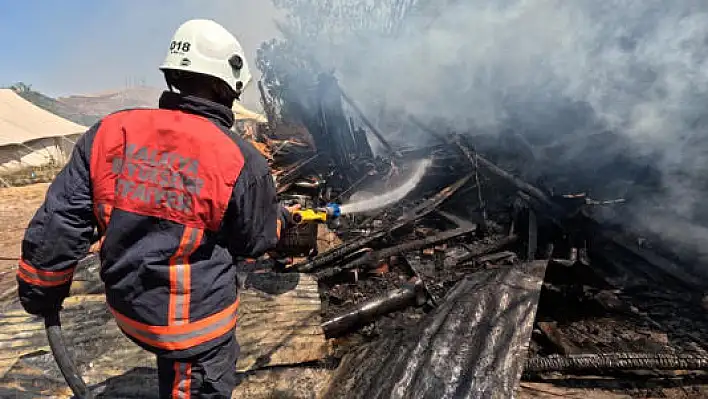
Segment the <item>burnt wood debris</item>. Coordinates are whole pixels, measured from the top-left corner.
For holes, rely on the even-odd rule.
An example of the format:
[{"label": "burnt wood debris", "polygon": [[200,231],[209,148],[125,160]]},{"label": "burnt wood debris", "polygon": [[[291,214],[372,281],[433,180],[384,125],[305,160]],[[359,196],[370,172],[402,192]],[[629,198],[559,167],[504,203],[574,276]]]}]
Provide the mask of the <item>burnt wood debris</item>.
[{"label": "burnt wood debris", "polygon": [[[272,159],[280,194],[309,206],[345,201],[360,188],[394,187],[416,160],[432,157],[432,165],[419,185],[404,200],[385,208],[342,218],[338,226],[330,226],[337,243],[315,250],[319,235],[303,226],[285,240],[312,249],[273,266],[283,273],[307,273],[318,277],[323,305],[323,331],[336,342],[332,359],[337,367],[324,397],[381,398],[512,397],[522,380],[539,381],[558,379],[558,375],[615,378],[625,381],[625,393],[647,381],[646,370],[653,376],[681,372],[684,379],[699,378],[707,368],[706,328],[701,301],[706,284],[667,252],[652,251],[639,244],[636,236],[595,218],[595,209],[622,206],[624,199],[600,201],[578,193],[557,193],[531,183],[495,163],[505,159],[488,146],[484,155],[471,137],[430,126],[411,116],[409,122],[430,136],[432,144],[425,148],[403,148],[394,146],[329,74],[320,74],[314,97],[319,106],[301,109],[300,129],[278,120],[259,126],[256,139],[277,150]],[[266,91],[261,90],[265,109],[273,109]]]}]

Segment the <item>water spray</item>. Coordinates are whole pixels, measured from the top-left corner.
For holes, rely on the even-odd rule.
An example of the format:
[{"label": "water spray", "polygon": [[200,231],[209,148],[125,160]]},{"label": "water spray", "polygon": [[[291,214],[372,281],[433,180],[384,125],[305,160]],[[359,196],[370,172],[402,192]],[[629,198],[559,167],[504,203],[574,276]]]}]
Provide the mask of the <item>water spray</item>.
[{"label": "water spray", "polygon": [[366,212],[382,208],[395,203],[401,200],[407,195],[417,186],[424,176],[427,169],[433,162],[429,159],[424,159],[415,166],[413,174],[402,184],[398,187],[390,191],[368,198],[342,205],[332,203],[320,208],[298,210],[293,213],[293,221],[298,224],[307,223],[328,223],[345,214],[352,214]]},{"label": "water spray", "polygon": [[432,162],[430,159],[425,159],[418,162],[414,169],[413,174],[400,186],[392,190],[373,197],[347,204],[341,206],[341,214],[351,214],[371,211],[385,207],[395,203],[401,200],[413,190],[417,186],[424,176],[428,168]]}]

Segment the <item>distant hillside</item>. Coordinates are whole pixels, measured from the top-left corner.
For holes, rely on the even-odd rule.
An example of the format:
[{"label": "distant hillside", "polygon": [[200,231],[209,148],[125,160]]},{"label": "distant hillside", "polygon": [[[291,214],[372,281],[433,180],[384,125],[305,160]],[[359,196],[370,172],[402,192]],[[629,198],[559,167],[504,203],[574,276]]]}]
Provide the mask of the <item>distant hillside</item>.
[{"label": "distant hillside", "polygon": [[[152,87],[136,87],[101,93],[68,96],[55,99],[35,91],[29,86],[21,83],[11,86],[20,96],[41,108],[74,122],[87,126],[91,126],[106,115],[120,110],[134,108],[154,108],[158,106],[158,100],[164,90]],[[245,106],[250,111],[261,112],[257,88],[252,88],[247,92],[252,97],[248,102],[246,95],[243,102],[237,104],[236,107]]]},{"label": "distant hillside", "polygon": [[101,117],[116,111],[129,108],[143,108],[148,107],[152,108],[157,107],[159,97],[163,90],[149,87],[135,87],[111,92],[86,95],[75,95],[58,98],[59,102],[86,115],[96,115]]},{"label": "distant hillside", "polygon": [[[85,95],[74,95],[57,99],[63,103],[86,114],[103,116],[116,111],[129,108],[154,108],[158,106],[158,100],[164,89],[157,88],[146,86],[142,86],[107,92]],[[255,84],[256,83],[252,83],[253,86],[246,91],[240,105],[244,106],[248,109],[257,112],[262,112],[262,106],[260,103],[260,94]]]},{"label": "distant hillside", "polygon": [[66,119],[85,126],[91,126],[104,116],[119,110],[130,108],[156,107],[162,90],[149,87],[137,87],[116,91],[86,95],[74,95],[55,99],[33,90],[31,86],[23,83],[19,83],[9,86],[22,98],[43,109]]},{"label": "distant hillside", "polygon": [[49,112],[71,121],[89,127],[101,118],[97,114],[86,113],[69,105],[40,93],[32,90],[29,86],[21,85],[16,85],[11,87],[19,96],[33,104]]}]

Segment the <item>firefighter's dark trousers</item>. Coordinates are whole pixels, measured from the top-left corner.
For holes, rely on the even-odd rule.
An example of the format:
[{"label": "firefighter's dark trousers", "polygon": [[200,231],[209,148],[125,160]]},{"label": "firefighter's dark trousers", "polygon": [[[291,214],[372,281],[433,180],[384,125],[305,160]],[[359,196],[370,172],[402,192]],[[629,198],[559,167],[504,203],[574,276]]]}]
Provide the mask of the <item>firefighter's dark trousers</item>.
[{"label": "firefighter's dark trousers", "polygon": [[160,399],[231,398],[232,392],[236,385],[236,362],[238,357],[239,347],[233,333],[231,338],[223,344],[193,358],[181,360],[166,359],[158,356],[157,363],[158,367],[159,395]]}]

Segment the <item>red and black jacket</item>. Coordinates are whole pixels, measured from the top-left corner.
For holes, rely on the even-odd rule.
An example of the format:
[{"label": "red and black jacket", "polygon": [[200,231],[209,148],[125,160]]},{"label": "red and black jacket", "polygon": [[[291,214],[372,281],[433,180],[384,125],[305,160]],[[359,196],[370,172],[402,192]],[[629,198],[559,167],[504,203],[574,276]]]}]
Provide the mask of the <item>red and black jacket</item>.
[{"label": "red and black jacket", "polygon": [[24,237],[18,277],[20,301],[28,312],[39,314],[59,308],[69,289],[76,263],[87,254],[94,227],[104,236],[100,254],[102,262],[101,276],[106,288],[107,302],[123,332],[134,341],[152,352],[179,357],[188,356],[217,345],[234,331],[238,303],[233,257],[256,258],[276,245],[285,214],[277,202],[274,183],[265,159],[255,148],[229,130],[235,119],[229,108],[201,99],[165,91],[160,100],[160,109],[140,109],[121,111],[105,117],[78,140],[70,160],[50,186],[44,203],[32,219]]}]

